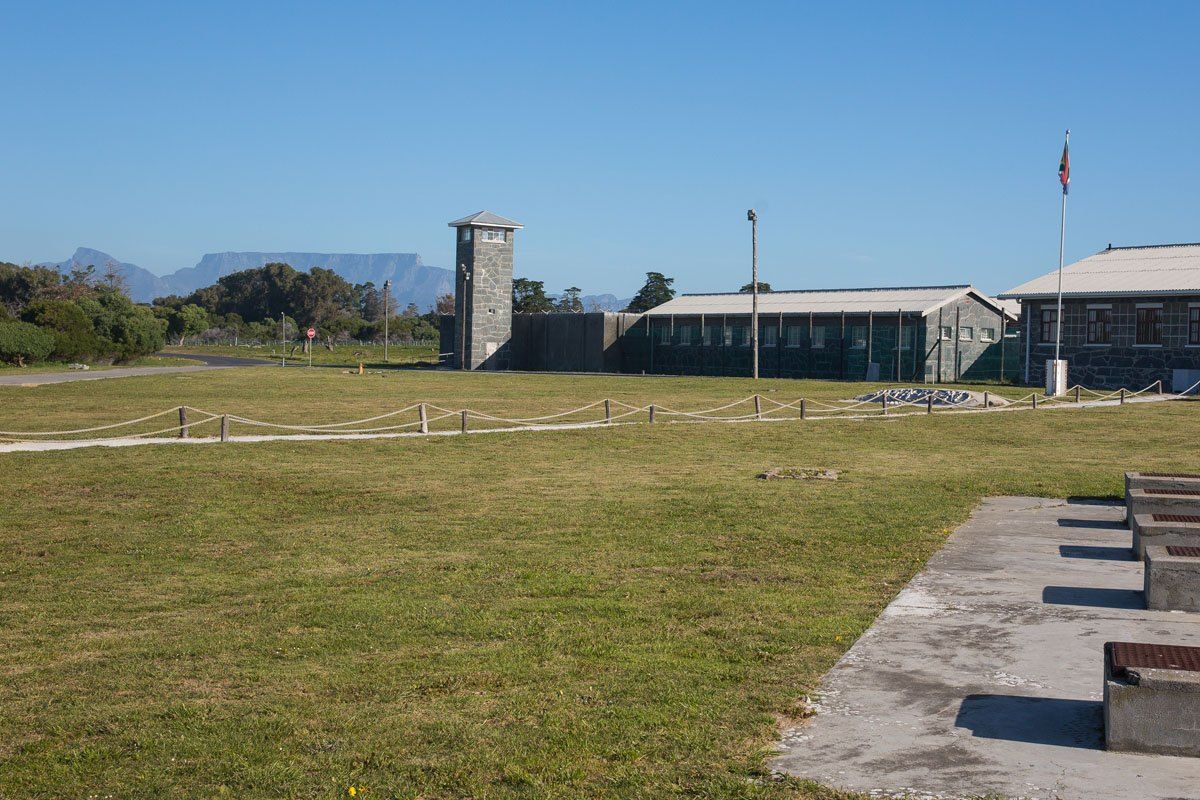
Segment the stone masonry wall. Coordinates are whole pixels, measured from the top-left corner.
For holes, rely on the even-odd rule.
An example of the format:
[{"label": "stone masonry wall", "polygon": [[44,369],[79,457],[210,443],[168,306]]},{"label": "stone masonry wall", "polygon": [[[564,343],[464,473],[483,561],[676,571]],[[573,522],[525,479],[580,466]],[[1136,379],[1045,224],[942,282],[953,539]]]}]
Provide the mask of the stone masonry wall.
[{"label": "stone masonry wall", "polygon": [[[455,354],[467,353],[467,369],[508,369],[510,360],[509,347],[511,336],[513,257],[515,231],[507,230],[505,242],[483,241],[480,228],[473,228],[471,241],[462,241],[461,229],[456,229],[456,297]],[[470,272],[470,279],[466,280],[464,272]],[[468,324],[459,323],[460,315]]]},{"label": "stone masonry wall", "polygon": [[[1190,297],[1171,297],[1064,299],[1061,357],[1068,361],[1068,383],[1100,388],[1124,388],[1139,390],[1161,379],[1165,390],[1170,391],[1174,370],[1200,370],[1200,346],[1189,345],[1188,317],[1190,304],[1200,303],[1200,296]],[[1029,350],[1029,383],[1044,386],[1046,360],[1054,357],[1053,337],[1043,341],[1041,327],[1041,310],[1056,307],[1056,299],[1023,302],[1021,328],[1023,335],[1030,322],[1031,346]],[[1143,303],[1162,304],[1162,346],[1136,345],[1136,308]],[[1103,345],[1087,344],[1087,314],[1089,305],[1111,305],[1110,344]],[[1022,368],[1026,357],[1022,351]]]}]

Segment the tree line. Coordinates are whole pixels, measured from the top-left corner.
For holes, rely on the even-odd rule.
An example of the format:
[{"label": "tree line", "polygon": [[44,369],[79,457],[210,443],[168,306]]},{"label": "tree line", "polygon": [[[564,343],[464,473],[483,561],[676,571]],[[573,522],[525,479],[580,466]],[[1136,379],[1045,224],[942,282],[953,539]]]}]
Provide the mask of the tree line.
[{"label": "tree line", "polygon": [[[515,278],[513,282],[512,301],[514,313],[550,313],[555,312],[582,313],[586,310],[580,296],[582,290],[573,286],[565,289],[561,297],[556,299],[547,295],[544,282],[525,278]],[[645,283],[623,311],[634,313],[645,312],[673,298],[676,291],[672,288],[674,280],[659,272],[647,272]]]},{"label": "tree line", "polygon": [[386,316],[389,339],[404,342],[434,340],[438,336],[436,315],[448,306],[453,309],[453,299],[439,298],[434,307],[423,314],[414,303],[398,309],[394,296],[372,283],[352,284],[332,270],[316,267],[303,273],[284,263],[271,263],[220,277],[216,283],[196,290],[187,296],[171,295],[153,300],[154,312],[167,322],[167,332],[173,341],[184,343],[190,338],[272,341],[298,337],[305,328],[314,327],[320,339],[329,342],[356,340],[383,340]]},{"label": "tree line", "polygon": [[55,269],[43,267],[25,267],[0,261],[0,360],[20,366],[39,361],[69,361],[126,362],[157,351],[164,343],[166,324],[148,307],[133,303],[115,266],[109,265],[103,275],[97,276],[94,267],[78,268],[64,274]]}]

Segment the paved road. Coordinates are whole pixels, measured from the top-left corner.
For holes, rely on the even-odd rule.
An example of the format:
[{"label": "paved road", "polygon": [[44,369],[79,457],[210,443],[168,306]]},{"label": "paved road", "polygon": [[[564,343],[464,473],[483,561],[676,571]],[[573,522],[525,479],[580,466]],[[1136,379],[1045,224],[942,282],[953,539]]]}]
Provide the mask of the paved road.
[{"label": "paved road", "polygon": [[155,355],[163,357],[177,358],[203,361],[204,365],[191,365],[156,367],[132,367],[97,370],[75,370],[60,372],[28,373],[0,375],[0,385],[34,386],[68,382],[130,377],[159,374],[193,372],[248,366],[269,366],[269,362],[258,360],[225,356],[180,354],[163,352]]}]

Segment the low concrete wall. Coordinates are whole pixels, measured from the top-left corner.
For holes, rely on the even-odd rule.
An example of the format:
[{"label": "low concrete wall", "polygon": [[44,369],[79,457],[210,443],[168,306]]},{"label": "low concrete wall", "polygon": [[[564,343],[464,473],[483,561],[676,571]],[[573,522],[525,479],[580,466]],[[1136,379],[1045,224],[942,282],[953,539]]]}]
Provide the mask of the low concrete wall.
[{"label": "low concrete wall", "polygon": [[1200,672],[1147,669],[1130,672],[1126,679],[1113,678],[1111,665],[1106,659],[1104,677],[1104,724],[1106,745],[1109,750],[1188,756],[1200,756],[1200,737],[1195,734],[1200,725]]},{"label": "low concrete wall", "polygon": [[[1137,488],[1129,490],[1126,496],[1127,515],[1135,516],[1139,514],[1178,514],[1193,515],[1200,514],[1200,489],[1194,492],[1190,489],[1158,488]],[[1187,494],[1180,494],[1176,492],[1190,492]]]},{"label": "low concrete wall", "polygon": [[1200,608],[1200,557],[1175,555],[1170,554],[1165,546],[1150,546],[1145,548],[1144,583],[1144,592],[1147,608],[1158,610],[1199,612]]},{"label": "low concrete wall", "polygon": [[1133,536],[1132,547],[1135,557],[1139,560],[1145,559],[1145,547],[1152,546],[1180,545],[1187,546],[1200,546],[1200,522],[1171,522],[1154,520],[1152,514],[1134,514],[1131,526]]},{"label": "low concrete wall", "polygon": [[1132,520],[1132,515],[1129,508],[1130,502],[1130,494],[1133,489],[1159,488],[1164,489],[1186,489],[1200,492],[1200,475],[1184,474],[1167,475],[1160,473],[1125,472],[1125,492],[1127,516],[1127,520]]}]

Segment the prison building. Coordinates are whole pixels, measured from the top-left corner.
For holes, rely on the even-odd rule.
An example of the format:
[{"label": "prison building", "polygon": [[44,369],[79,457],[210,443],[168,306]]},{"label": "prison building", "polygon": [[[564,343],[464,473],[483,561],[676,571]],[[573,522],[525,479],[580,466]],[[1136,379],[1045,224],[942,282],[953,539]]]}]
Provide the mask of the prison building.
[{"label": "prison building", "polygon": [[[1062,274],[1063,307],[1061,357],[1068,361],[1068,383],[1088,386],[1141,388],[1161,379],[1164,388],[1181,391],[1200,381],[1200,243],[1123,247],[1112,247],[1064,267]],[[1025,382],[1043,384],[1046,359],[1054,359],[1057,318],[1058,274],[1056,270],[1003,293],[1000,297],[1020,300],[1022,311],[1021,328],[1025,344],[1022,360]]]},{"label": "prison building", "polygon": [[[1020,350],[1015,331],[1016,317],[1000,303],[968,285],[766,292],[759,294],[759,373],[764,377],[945,382],[1015,378],[1021,373]],[[752,373],[750,325],[752,297],[749,293],[684,294],[647,312],[622,338],[623,371],[665,374],[748,376]]]}]

